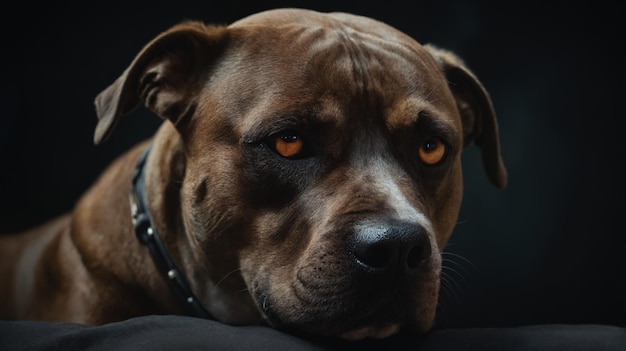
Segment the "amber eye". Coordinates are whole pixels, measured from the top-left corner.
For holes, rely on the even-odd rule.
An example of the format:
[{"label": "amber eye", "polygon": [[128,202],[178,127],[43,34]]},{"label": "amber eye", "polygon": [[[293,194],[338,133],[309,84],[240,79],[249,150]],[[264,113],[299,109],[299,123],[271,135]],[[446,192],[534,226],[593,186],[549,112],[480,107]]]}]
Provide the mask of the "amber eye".
[{"label": "amber eye", "polygon": [[281,156],[288,158],[293,158],[299,155],[303,149],[304,143],[301,137],[297,133],[293,132],[286,132],[277,135],[272,138],[270,144],[277,153]]},{"label": "amber eye", "polygon": [[446,147],[442,140],[436,137],[433,137],[426,140],[421,146],[419,150],[419,157],[422,162],[427,165],[435,165],[441,162],[444,158],[446,154]]}]

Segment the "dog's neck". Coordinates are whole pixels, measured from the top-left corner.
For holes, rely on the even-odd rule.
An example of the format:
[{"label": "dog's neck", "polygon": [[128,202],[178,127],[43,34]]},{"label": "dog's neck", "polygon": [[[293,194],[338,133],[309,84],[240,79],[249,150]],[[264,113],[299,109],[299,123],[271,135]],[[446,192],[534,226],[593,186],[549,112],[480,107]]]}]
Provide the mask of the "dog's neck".
[{"label": "dog's neck", "polygon": [[158,270],[167,282],[174,294],[181,304],[183,308],[189,315],[201,318],[212,319],[212,317],[202,305],[191,289],[183,273],[177,267],[160,238],[153,224],[147,205],[145,185],[145,176],[144,167],[148,156],[150,152],[151,147],[149,144],[139,159],[134,172],[129,197],[132,219],[136,235],[140,242],[145,245],[148,249]]}]

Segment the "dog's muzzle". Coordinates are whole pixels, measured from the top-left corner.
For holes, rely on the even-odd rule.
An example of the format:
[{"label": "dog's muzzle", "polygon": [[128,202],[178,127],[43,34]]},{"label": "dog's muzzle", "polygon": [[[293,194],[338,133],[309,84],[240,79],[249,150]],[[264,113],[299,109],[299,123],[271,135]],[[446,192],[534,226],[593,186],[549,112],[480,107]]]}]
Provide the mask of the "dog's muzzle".
[{"label": "dog's muzzle", "polygon": [[275,280],[276,273],[267,274],[254,285],[257,299],[268,320],[275,326],[291,330],[317,334],[342,336],[347,339],[361,339],[367,337],[385,337],[403,330],[420,332],[428,329],[435,309],[438,281],[438,263],[428,229],[418,223],[388,218],[369,218],[355,221],[343,230],[332,231],[322,235],[327,240],[320,240],[294,268],[296,278],[291,284],[279,285],[283,282]]}]

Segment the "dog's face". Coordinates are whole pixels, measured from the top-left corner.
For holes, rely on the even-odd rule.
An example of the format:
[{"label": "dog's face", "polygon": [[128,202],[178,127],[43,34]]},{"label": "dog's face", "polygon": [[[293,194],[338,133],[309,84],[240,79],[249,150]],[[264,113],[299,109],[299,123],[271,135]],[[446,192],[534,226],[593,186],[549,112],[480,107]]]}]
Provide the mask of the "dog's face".
[{"label": "dog's face", "polygon": [[461,150],[473,141],[481,146],[488,174],[498,187],[505,184],[505,172],[500,160],[495,119],[487,93],[458,59],[449,53],[423,46],[390,27],[370,19],[343,14],[330,15],[298,10],[277,10],[254,15],[227,27],[206,27],[197,23],[181,24],[158,37],[142,51],[122,77],[99,97],[100,120],[95,141],[104,140],[119,117],[142,101],[152,110],[173,122],[180,137],[185,164],[180,197],[185,232],[198,267],[190,267],[192,284],[213,314],[226,322],[242,323],[262,317],[275,327],[298,332],[342,336],[347,338],[384,337],[401,330],[424,333],[432,326],[438,297],[441,252],[455,225],[462,195]]}]

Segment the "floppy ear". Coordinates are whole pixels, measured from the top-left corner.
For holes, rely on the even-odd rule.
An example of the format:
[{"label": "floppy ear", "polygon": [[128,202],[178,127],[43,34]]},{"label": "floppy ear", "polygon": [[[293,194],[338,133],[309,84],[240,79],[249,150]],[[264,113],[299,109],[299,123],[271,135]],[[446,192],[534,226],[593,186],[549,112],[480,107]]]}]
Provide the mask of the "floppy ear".
[{"label": "floppy ear", "polygon": [[99,144],[108,138],[120,117],[132,111],[142,102],[151,110],[164,119],[169,119],[177,128],[195,111],[197,93],[201,88],[211,63],[224,47],[227,35],[226,26],[207,26],[199,22],[189,21],[177,25],[162,33],[145,46],[119,78],[96,97],[95,102],[98,121],[94,136],[94,144]]},{"label": "floppy ear", "polygon": [[501,157],[497,121],[491,100],[487,92],[481,83],[465,65],[460,58],[450,52],[431,45],[425,45],[434,57],[447,78],[450,89],[456,101],[461,117],[463,129],[463,138],[464,148],[473,142],[480,148],[484,167],[489,180],[499,188],[503,188],[507,181],[507,173]]}]

